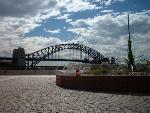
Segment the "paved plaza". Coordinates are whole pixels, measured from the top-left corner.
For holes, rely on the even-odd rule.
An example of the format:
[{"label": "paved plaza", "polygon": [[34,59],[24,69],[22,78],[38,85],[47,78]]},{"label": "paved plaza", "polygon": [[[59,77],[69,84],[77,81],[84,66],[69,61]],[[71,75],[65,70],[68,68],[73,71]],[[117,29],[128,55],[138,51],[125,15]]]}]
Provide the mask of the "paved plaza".
[{"label": "paved plaza", "polygon": [[28,75],[30,76],[0,76],[0,113],[150,113],[150,96],[135,95],[119,94],[115,94],[86,91],[73,90],[60,88],[61,87],[56,86],[55,81],[55,76],[50,76],[52,75],[46,76],[32,76]]}]

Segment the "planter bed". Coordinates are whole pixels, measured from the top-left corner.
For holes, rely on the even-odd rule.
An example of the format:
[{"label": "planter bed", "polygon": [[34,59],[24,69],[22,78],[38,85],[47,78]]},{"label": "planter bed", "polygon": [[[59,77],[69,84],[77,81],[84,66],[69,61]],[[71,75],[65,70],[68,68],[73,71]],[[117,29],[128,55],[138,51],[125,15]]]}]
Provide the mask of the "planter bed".
[{"label": "planter bed", "polygon": [[56,75],[56,85],[60,86],[61,87],[73,89],[89,90],[102,91],[111,92],[109,91],[120,92],[135,92],[146,93],[150,93],[150,76],[78,76],[60,75]]}]

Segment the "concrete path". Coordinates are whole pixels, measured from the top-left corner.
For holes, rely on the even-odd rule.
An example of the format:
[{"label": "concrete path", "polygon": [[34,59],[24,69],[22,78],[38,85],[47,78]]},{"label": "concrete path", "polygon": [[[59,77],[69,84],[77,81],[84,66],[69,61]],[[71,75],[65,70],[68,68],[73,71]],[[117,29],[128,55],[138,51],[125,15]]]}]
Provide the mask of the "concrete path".
[{"label": "concrete path", "polygon": [[55,76],[50,76],[52,75],[47,76],[43,75],[39,76],[31,76],[27,75],[29,76],[10,76],[4,77],[0,76],[0,113],[150,113],[150,96],[145,96],[125,95],[113,94],[109,94],[94,92],[81,91],[65,89],[59,87],[55,85]]}]

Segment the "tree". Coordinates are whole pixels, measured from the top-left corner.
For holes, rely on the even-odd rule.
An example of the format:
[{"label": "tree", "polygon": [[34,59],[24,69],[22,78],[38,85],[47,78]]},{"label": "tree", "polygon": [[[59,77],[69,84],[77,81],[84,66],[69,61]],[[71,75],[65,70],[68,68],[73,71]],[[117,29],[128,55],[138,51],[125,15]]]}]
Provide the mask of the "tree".
[{"label": "tree", "polygon": [[114,58],[116,57],[111,57],[111,64],[115,64],[116,59]]}]

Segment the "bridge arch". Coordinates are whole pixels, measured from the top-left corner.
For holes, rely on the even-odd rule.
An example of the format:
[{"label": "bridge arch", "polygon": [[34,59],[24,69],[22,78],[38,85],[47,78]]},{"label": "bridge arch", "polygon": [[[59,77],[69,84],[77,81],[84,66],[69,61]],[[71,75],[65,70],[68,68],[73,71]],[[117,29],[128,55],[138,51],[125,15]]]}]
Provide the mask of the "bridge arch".
[{"label": "bridge arch", "polygon": [[[69,43],[67,44],[61,44],[55,45],[45,48],[42,49],[29,54],[27,54],[25,55],[27,60],[27,61],[26,65],[30,67],[32,67],[39,63],[41,61],[46,61],[51,60],[50,57],[52,55],[57,52],[67,49],[71,49],[78,50],[82,52],[83,52],[88,55],[92,58],[99,61],[103,61],[104,57],[104,56],[100,54],[100,53],[93,49],[87,46],[82,45],[73,43]],[[75,61],[79,61],[81,60],[77,60]]]}]

